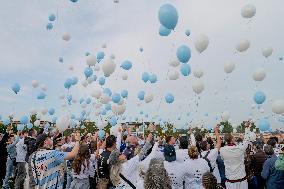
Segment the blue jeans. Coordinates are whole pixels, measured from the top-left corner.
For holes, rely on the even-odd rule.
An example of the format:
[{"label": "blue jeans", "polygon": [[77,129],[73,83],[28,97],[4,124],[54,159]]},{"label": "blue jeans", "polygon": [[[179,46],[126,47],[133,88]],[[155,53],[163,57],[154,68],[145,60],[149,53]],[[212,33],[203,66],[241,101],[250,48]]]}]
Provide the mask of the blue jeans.
[{"label": "blue jeans", "polygon": [[67,174],[67,178],[66,189],[69,189],[71,185],[72,180],[73,182],[72,172],[72,168],[71,167],[67,167],[66,172]]},{"label": "blue jeans", "polygon": [[14,169],[13,164],[13,162],[10,158],[10,157],[7,158],[6,167],[6,172],[5,179],[3,181],[3,189],[8,189],[10,188],[9,181],[9,180],[12,175]]}]

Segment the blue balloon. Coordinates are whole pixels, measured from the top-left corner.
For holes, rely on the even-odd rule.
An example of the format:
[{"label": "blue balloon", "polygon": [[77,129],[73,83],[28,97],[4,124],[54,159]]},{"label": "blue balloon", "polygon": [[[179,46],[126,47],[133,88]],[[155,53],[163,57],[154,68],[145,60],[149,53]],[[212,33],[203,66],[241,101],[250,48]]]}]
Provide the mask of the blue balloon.
[{"label": "blue balloon", "polygon": [[45,99],[46,95],[44,92],[40,92],[37,96],[37,100],[38,99],[40,100]]},{"label": "blue balloon", "polygon": [[52,15],[49,15],[49,21],[55,21],[56,17],[54,14],[50,14]]},{"label": "blue balloon", "polygon": [[258,126],[261,131],[265,131],[269,130],[270,126],[270,124],[268,120],[267,119],[264,119],[260,120],[260,121]]},{"label": "blue balloon", "polygon": [[138,99],[140,100],[144,100],[145,92],[144,91],[140,91],[138,94]]},{"label": "blue balloon", "polygon": [[105,137],[105,131],[103,130],[99,130],[98,134],[98,138],[101,140],[103,140]]},{"label": "blue balloon", "polygon": [[180,72],[181,72],[183,76],[187,76],[190,75],[191,71],[191,68],[189,64],[182,64],[180,68]]},{"label": "blue balloon", "polygon": [[55,113],[55,109],[54,108],[50,108],[48,112],[49,112],[50,115],[53,115]]},{"label": "blue balloon", "polygon": [[78,78],[76,77],[72,77],[71,80],[72,82],[71,83],[72,85],[76,85],[78,82]]},{"label": "blue balloon", "polygon": [[142,79],[145,83],[150,80],[149,79],[150,76],[148,72],[144,72],[142,75]]},{"label": "blue balloon", "polygon": [[63,63],[63,57],[59,57],[59,62]]},{"label": "blue balloon", "polygon": [[86,110],[82,110],[81,115],[84,116],[86,115]]},{"label": "blue balloon", "polygon": [[99,83],[101,86],[105,84],[105,77],[100,77],[99,79]]},{"label": "blue balloon", "polygon": [[84,98],[81,98],[79,102],[81,104],[85,101]]},{"label": "blue balloon", "polygon": [[79,0],[69,0],[74,3],[78,1]]},{"label": "blue balloon", "polygon": [[24,129],[24,125],[18,124],[17,127],[17,131],[23,131]]},{"label": "blue balloon", "polygon": [[48,30],[52,30],[53,28],[53,24],[52,23],[48,23],[46,26],[47,31]]},{"label": "blue balloon", "polygon": [[67,89],[71,89],[70,88],[72,85],[72,79],[68,78],[64,83],[64,87]]},{"label": "blue balloon", "polygon": [[76,117],[73,113],[71,116],[71,119],[75,119]]},{"label": "blue balloon", "polygon": [[185,45],[181,45],[178,49],[177,48],[176,55],[179,61],[183,63],[187,63],[191,57],[191,51],[189,47]]},{"label": "blue balloon", "polygon": [[57,117],[53,117],[52,120],[53,123],[56,123],[57,119]]},{"label": "blue balloon", "polygon": [[119,103],[121,99],[121,97],[119,93],[114,93],[112,96],[112,101],[115,103]]},{"label": "blue balloon", "polygon": [[104,88],[103,93],[109,96],[112,96],[112,91],[108,88]]},{"label": "blue balloon", "polygon": [[149,81],[152,83],[156,83],[157,82],[157,78],[156,74],[151,74],[149,78]]},{"label": "blue balloon", "polygon": [[159,29],[159,35],[162,36],[167,36],[171,33],[171,29],[169,29],[165,27],[162,25],[161,25]]},{"label": "blue balloon", "polygon": [[115,126],[117,123],[117,118],[115,116],[111,116],[113,117],[109,118],[109,123],[111,126]]},{"label": "blue balloon", "polygon": [[104,109],[102,109],[100,113],[102,115],[106,115],[106,110]]},{"label": "blue balloon", "polygon": [[96,81],[97,80],[97,76],[95,75],[93,75],[93,81]]},{"label": "blue balloon", "polygon": [[169,29],[174,29],[176,27],[178,20],[178,13],[176,9],[173,5],[169,4],[165,4],[160,7],[158,15],[159,20],[162,25]]},{"label": "blue balloon", "polygon": [[126,136],[128,135],[128,131],[124,131],[123,135]]},{"label": "blue balloon", "polygon": [[132,63],[128,60],[124,60],[126,61],[122,62],[121,67],[125,70],[130,70],[132,67]]},{"label": "blue balloon", "polygon": [[92,68],[88,67],[86,69],[85,67],[84,73],[87,79],[89,77],[93,74],[93,72]]},{"label": "blue balloon", "polygon": [[140,47],[139,50],[141,52],[143,52],[144,48],[143,50],[143,47]]},{"label": "blue balloon", "polygon": [[28,123],[27,125],[27,129],[30,129],[34,126],[33,125],[32,123]]},{"label": "blue balloon", "polygon": [[72,101],[72,95],[70,94],[69,93],[66,97],[69,103],[70,102]]},{"label": "blue balloon", "polygon": [[14,83],[11,88],[15,93],[16,94],[19,92],[21,88],[19,84],[18,83]]},{"label": "blue balloon", "polygon": [[127,98],[128,96],[128,91],[126,90],[122,90],[121,93],[121,97],[123,98]]},{"label": "blue balloon", "polygon": [[259,92],[256,92],[254,96],[254,100],[256,104],[260,104],[264,103],[265,99],[266,101],[266,95],[261,91],[257,91]]},{"label": "blue balloon", "polygon": [[112,107],[111,104],[106,104],[105,106],[105,110],[110,111]]},{"label": "blue balloon", "polygon": [[85,56],[89,56],[90,54],[91,53],[87,52],[86,51]]},{"label": "blue balloon", "polygon": [[86,104],[90,104],[91,102],[91,98],[88,97],[86,100]]},{"label": "blue balloon", "polygon": [[97,55],[97,61],[99,62],[104,58],[105,54],[104,52],[98,52]]},{"label": "blue balloon", "polygon": [[4,126],[8,126],[11,122],[10,119],[4,119],[3,122]]},{"label": "blue balloon", "polygon": [[22,116],[20,119],[20,123],[24,125],[26,125],[29,121],[29,120],[28,116]]},{"label": "blue balloon", "polygon": [[140,111],[141,116],[143,113],[143,111]]},{"label": "blue balloon", "polygon": [[166,102],[170,104],[171,103],[173,103],[174,99],[174,97],[171,93],[167,93],[165,97]]},{"label": "blue balloon", "polygon": [[185,33],[186,36],[189,36],[190,34],[190,30],[186,30]]}]

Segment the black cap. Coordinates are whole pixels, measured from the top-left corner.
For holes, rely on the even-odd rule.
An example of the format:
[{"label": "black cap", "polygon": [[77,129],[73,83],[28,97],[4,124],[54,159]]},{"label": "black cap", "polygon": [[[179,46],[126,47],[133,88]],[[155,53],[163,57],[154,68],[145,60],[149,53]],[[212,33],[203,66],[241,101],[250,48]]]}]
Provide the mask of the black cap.
[{"label": "black cap", "polygon": [[48,135],[44,133],[39,135],[38,135],[36,139],[36,143],[37,147],[42,146],[45,141],[48,137]]}]

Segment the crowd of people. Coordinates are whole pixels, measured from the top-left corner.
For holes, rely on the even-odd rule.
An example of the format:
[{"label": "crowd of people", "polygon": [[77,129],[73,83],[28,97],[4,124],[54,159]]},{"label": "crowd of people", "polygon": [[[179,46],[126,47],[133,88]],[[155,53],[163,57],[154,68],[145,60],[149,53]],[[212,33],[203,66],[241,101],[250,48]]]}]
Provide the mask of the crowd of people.
[{"label": "crowd of people", "polygon": [[283,138],[271,137],[267,140],[260,136],[252,137],[249,122],[247,122],[245,133],[242,137],[236,138],[230,133],[220,136],[219,125],[214,128],[214,138],[194,133],[189,129],[188,134],[177,137],[169,136],[157,136],[153,129],[146,137],[134,135],[130,128],[119,128],[116,136],[106,133],[103,138],[98,132],[83,134],[76,132],[64,138],[60,132],[49,132],[43,129],[39,131],[32,129],[14,134],[12,130],[8,130],[0,136],[1,164],[0,175],[3,189],[13,188],[18,189],[28,188],[33,189],[57,189],[61,188],[72,189],[87,189],[91,188],[104,189],[112,188],[125,189],[193,189],[197,188],[210,189],[220,188],[235,189],[244,189],[248,188],[255,189],[284,189],[284,155]]}]

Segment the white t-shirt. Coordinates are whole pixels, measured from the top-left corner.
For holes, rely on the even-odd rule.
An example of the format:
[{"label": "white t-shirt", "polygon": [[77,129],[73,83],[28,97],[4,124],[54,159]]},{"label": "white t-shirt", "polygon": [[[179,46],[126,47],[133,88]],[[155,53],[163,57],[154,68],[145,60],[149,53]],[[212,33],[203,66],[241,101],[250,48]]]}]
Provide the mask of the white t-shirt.
[{"label": "white t-shirt", "polygon": [[164,162],[164,166],[171,180],[172,184],[172,189],[182,189],[183,185],[183,183],[185,175],[185,169],[182,163],[180,163],[176,161],[171,162],[165,161]]},{"label": "white t-shirt", "polygon": [[188,153],[188,149],[178,149],[180,150],[176,150],[176,161],[180,163],[182,163],[188,159],[189,159]]},{"label": "white t-shirt", "polygon": [[[217,183],[221,183],[221,179],[218,167],[216,162],[218,154],[218,150],[219,149],[215,148],[211,150],[210,151],[210,152],[207,157],[209,160],[211,164],[212,170],[213,168],[213,173],[217,180]],[[206,156],[204,155],[206,155],[208,151],[203,151],[201,152],[202,158]]]},{"label": "white t-shirt", "polygon": [[190,159],[186,160],[183,164],[183,168],[186,172],[185,183],[185,187],[186,189],[190,189],[194,186],[202,186],[201,179],[202,179],[202,175],[207,172],[211,170],[210,169],[207,162],[203,159],[201,158],[197,158],[199,159]]}]

